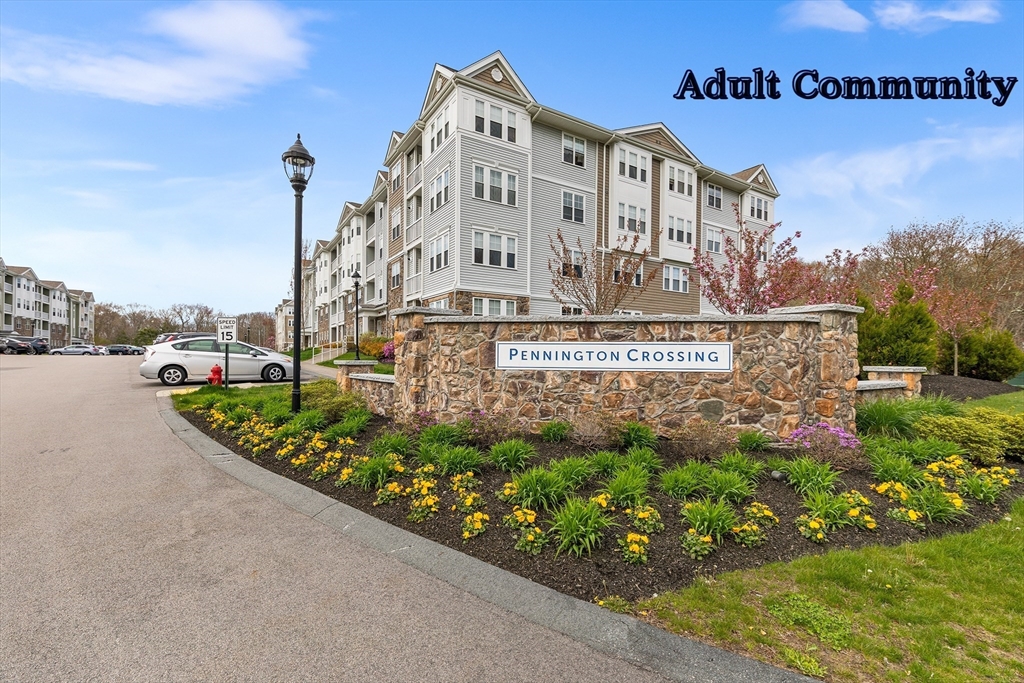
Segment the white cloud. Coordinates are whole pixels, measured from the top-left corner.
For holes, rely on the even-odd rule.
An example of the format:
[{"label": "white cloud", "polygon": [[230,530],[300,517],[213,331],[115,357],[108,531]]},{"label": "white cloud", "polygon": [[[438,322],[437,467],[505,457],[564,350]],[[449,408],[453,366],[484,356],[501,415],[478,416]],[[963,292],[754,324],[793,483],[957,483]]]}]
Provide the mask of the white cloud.
[{"label": "white cloud", "polygon": [[783,167],[778,173],[791,197],[817,195],[835,200],[848,199],[863,193],[873,199],[883,199],[902,206],[913,201],[904,190],[939,164],[956,161],[981,163],[1004,159],[1020,159],[1024,148],[1024,126],[1010,126],[998,128],[978,128],[949,132],[944,135],[901,144],[891,148],[859,152],[845,157],[836,153],[827,153]]},{"label": "white cloud", "polygon": [[908,0],[892,0],[875,3],[873,11],[881,26],[886,29],[899,30],[904,29],[916,32],[925,32],[938,29],[951,23],[961,22],[990,24],[999,21],[1001,17],[995,2],[987,0],[976,0],[968,2],[949,2],[933,9],[926,9],[920,3]]},{"label": "white cloud", "polygon": [[116,47],[2,28],[3,47],[0,51],[0,79],[31,87],[87,93],[109,98],[154,105],[209,105],[235,100],[265,84],[288,78],[305,66],[309,46],[299,35],[303,19],[277,5],[240,0],[233,2],[200,2],[151,13],[143,30],[157,38],[143,47]]},{"label": "white cloud", "polygon": [[870,21],[860,13],[850,7],[842,0],[798,0],[782,7],[781,11],[785,17],[784,25],[790,28],[798,29],[807,28],[821,28],[847,32],[858,33],[866,31],[870,25]]}]

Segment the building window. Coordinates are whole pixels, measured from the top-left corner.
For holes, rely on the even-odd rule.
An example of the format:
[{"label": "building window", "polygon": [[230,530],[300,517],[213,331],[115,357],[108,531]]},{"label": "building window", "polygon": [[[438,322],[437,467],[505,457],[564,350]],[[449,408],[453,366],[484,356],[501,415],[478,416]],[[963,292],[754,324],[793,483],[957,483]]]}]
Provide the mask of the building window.
[{"label": "building window", "polygon": [[447,297],[430,302],[429,307],[433,309],[447,309],[449,304]]},{"label": "building window", "polygon": [[668,225],[668,240],[671,242],[676,242],[680,244],[693,245],[692,221],[669,216]]},{"label": "building window", "polygon": [[449,201],[449,170],[446,169],[435,178],[430,184],[430,208],[431,212],[435,211]]},{"label": "building window", "polygon": [[584,314],[582,307],[568,306],[563,306],[561,310],[561,316],[578,316]]},{"label": "building window", "polygon": [[620,148],[619,151],[618,169],[618,173],[621,177],[626,175],[626,151]]},{"label": "building window", "polygon": [[475,264],[514,269],[516,265],[516,238],[492,233],[474,232],[473,237],[474,242],[473,263]]},{"label": "building window", "polygon": [[754,198],[752,197],[750,201],[750,216],[766,221],[768,220],[768,201],[760,198]]},{"label": "building window", "polygon": [[428,251],[429,263],[428,261],[429,272],[434,272],[449,265],[449,235],[447,231],[445,233],[434,240],[428,246]]},{"label": "building window", "polygon": [[571,277],[581,278],[583,275],[582,260],[582,252],[578,250],[571,250],[571,263],[562,263],[561,271],[563,277]]},{"label": "building window", "polygon": [[617,309],[613,311],[613,315],[630,316],[642,316],[642,311],[637,310]]},{"label": "building window", "polygon": [[627,177],[633,179],[637,179],[638,173],[638,167],[637,163],[638,159],[638,154],[631,152],[628,155],[629,163],[627,171]]},{"label": "building window", "polygon": [[663,290],[684,293],[688,293],[688,270],[677,266],[673,266],[665,265],[663,272]]},{"label": "building window", "polygon": [[707,190],[707,205],[720,210],[722,206],[722,187],[708,183]]},{"label": "building window", "polygon": [[[512,206],[516,205],[517,197],[517,175],[492,169],[486,169],[482,166],[474,166],[474,185],[473,189],[474,197],[500,203],[504,202]],[[485,197],[484,178],[486,174],[488,179],[487,192]]]},{"label": "building window", "polygon": [[715,253],[721,253],[722,249],[722,231],[714,228],[706,228],[706,237],[707,251]]},{"label": "building window", "polygon": [[514,316],[516,309],[516,300],[493,299],[489,298],[473,297],[473,316]]},{"label": "building window", "polygon": [[484,117],[485,113],[485,103],[479,100],[475,100],[475,131],[479,133],[484,133],[485,119]]},{"label": "building window", "polygon": [[563,198],[562,219],[580,223],[584,223],[584,199],[583,195],[565,191],[563,191]]},{"label": "building window", "polygon": [[[643,279],[643,267],[641,263],[640,267],[634,275],[632,285],[638,287],[642,285]],[[613,281],[618,283],[621,275],[622,261],[620,261],[616,264],[616,268],[613,272]]]},{"label": "building window", "polygon": [[402,233],[401,226],[401,210],[397,208],[392,211],[392,240],[396,240],[400,238]]},{"label": "building window", "polygon": [[401,160],[397,160],[395,166],[391,168],[392,182],[392,187],[393,191],[398,191],[401,186],[401,181],[402,165]]},{"label": "building window", "polygon": [[511,111],[507,111],[507,140],[512,143],[516,143],[516,114]]},{"label": "building window", "polygon": [[585,167],[585,156],[586,144],[585,140],[563,133],[563,162],[581,167]]},{"label": "building window", "polygon": [[431,138],[431,146],[430,151],[434,152],[436,148],[439,148],[444,140],[448,139],[450,130],[449,121],[449,107],[445,107],[443,111],[438,114],[431,126],[430,136]]},{"label": "building window", "polygon": [[502,108],[490,104],[490,109],[489,132],[492,137],[502,138]]},{"label": "building window", "polygon": [[641,156],[640,159],[641,162],[640,167],[640,179],[642,183],[647,181],[647,156]]},{"label": "building window", "polygon": [[618,224],[619,230],[627,230],[631,232],[635,232],[639,231],[640,234],[646,234],[646,209],[622,203],[619,203]]},{"label": "building window", "polygon": [[391,271],[391,288],[393,289],[399,287],[401,283],[401,267],[400,262],[396,261],[396,262],[392,264]]},{"label": "building window", "polygon": [[669,178],[668,185],[670,191],[674,191],[685,196],[693,196],[693,173],[686,171],[682,168],[676,168],[670,165],[669,170]]}]

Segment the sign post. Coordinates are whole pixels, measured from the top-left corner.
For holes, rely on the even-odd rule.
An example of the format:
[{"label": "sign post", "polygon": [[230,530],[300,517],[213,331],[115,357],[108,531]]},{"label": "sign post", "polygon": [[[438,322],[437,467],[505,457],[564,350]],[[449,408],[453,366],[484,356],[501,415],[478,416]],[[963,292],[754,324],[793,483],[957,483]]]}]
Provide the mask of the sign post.
[{"label": "sign post", "polygon": [[224,346],[225,359],[224,372],[224,387],[229,388],[229,362],[228,345],[235,342],[237,338],[237,321],[235,317],[219,317],[217,321],[218,327],[218,343]]}]

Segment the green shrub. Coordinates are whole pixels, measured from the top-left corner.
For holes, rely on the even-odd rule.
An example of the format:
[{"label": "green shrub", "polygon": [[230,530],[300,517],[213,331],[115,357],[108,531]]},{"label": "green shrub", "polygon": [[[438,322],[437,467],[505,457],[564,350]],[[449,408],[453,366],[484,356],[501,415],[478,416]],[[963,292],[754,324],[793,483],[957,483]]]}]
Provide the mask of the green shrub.
[{"label": "green shrub", "polygon": [[480,473],[485,458],[478,449],[470,446],[444,446],[438,454],[437,465],[443,475],[450,476],[469,472]]},{"label": "green shrub", "polygon": [[764,463],[745,454],[739,451],[738,451],[721,456],[714,464],[716,469],[727,472],[734,472],[740,475],[751,484],[755,484],[765,469]]},{"label": "green shrub", "polygon": [[711,536],[718,544],[730,532],[733,527],[738,526],[738,518],[734,510],[725,500],[705,498],[699,501],[685,504],[681,512],[683,517],[696,532],[697,536]]},{"label": "green shrub", "polygon": [[939,439],[934,438],[922,439],[895,439],[884,437],[865,437],[862,441],[869,460],[873,461],[876,453],[883,450],[908,459],[915,465],[923,465],[940,460],[953,455],[959,454],[962,450],[957,444]]},{"label": "green shrub", "polygon": [[353,481],[363,489],[381,489],[395,476],[394,468],[395,458],[384,455],[372,456],[369,460],[358,463],[354,468]]},{"label": "green shrub", "polygon": [[[958,352],[959,375],[974,378],[995,381],[1006,381],[1024,369],[1024,352],[1016,346],[1012,333],[1006,330],[997,330],[987,328],[970,332],[960,340]],[[937,367],[941,374],[953,374],[953,340],[947,335],[941,335]]]},{"label": "green shrub", "polygon": [[501,470],[505,472],[512,472],[524,470],[527,461],[535,455],[536,449],[530,444],[520,439],[510,439],[493,445],[488,453],[492,463]]},{"label": "green shrub", "polygon": [[650,447],[644,446],[632,446],[627,451],[623,459],[623,466],[635,465],[639,466],[646,470],[649,474],[653,474],[662,469],[662,461]]},{"label": "green shrub", "polygon": [[399,456],[404,457],[411,452],[411,440],[406,434],[399,432],[382,431],[373,440],[369,445],[369,452],[375,455],[382,456],[394,453]]},{"label": "green shrub", "polygon": [[964,411],[963,404],[943,395],[932,395],[930,396],[918,396],[906,401],[907,410],[914,414],[915,420],[924,415],[962,415]]},{"label": "green shrub", "polygon": [[827,530],[831,530],[841,526],[852,524],[853,520],[847,515],[852,506],[845,495],[837,495],[821,490],[815,490],[807,493],[802,500],[803,507],[808,511],[810,518],[820,518],[825,524]]},{"label": "green shrub", "polygon": [[290,422],[290,424],[302,430],[314,432],[317,431],[326,424],[326,419],[324,415],[321,411],[314,409],[300,411]]},{"label": "green shrub", "polygon": [[772,439],[767,435],[762,432],[755,430],[745,430],[740,432],[736,435],[737,443],[737,447],[743,452],[758,452],[766,450],[772,444]]},{"label": "green shrub", "polygon": [[551,461],[547,468],[562,479],[566,484],[568,490],[574,491],[587,482],[593,473],[592,465],[588,458],[575,456]]},{"label": "green shrub", "polygon": [[595,548],[600,546],[603,536],[603,530],[615,525],[611,520],[595,502],[574,497],[567,500],[563,506],[553,512],[553,524],[550,530],[559,538],[559,545],[556,551],[556,556],[564,551],[580,557],[584,552],[589,555]]},{"label": "green shrub", "polygon": [[791,460],[779,455],[769,455],[765,458],[765,462],[769,471],[775,471],[784,472]]},{"label": "green shrub", "polygon": [[609,479],[602,491],[607,494],[614,503],[622,507],[634,507],[643,504],[647,498],[647,490],[650,476],[646,469],[636,465],[630,465],[620,470]]},{"label": "green shrub", "polygon": [[980,407],[967,410],[964,416],[975,420],[998,430],[1006,443],[1005,449],[1007,453],[1018,455],[1024,455],[1024,414],[1011,415],[991,408]]},{"label": "green shrub", "polygon": [[415,455],[417,461],[424,465],[437,465],[442,452],[446,450],[448,446],[437,444],[420,444]]},{"label": "green shrub", "polygon": [[652,428],[647,425],[634,421],[629,421],[624,423],[620,426],[618,434],[619,443],[623,448],[644,447],[652,449],[656,449],[658,445],[658,439]]},{"label": "green shrub", "polygon": [[712,469],[705,480],[704,489],[710,498],[736,503],[752,495],[754,488],[751,482],[737,472]]},{"label": "green shrub", "polygon": [[921,437],[939,439],[955,443],[963,449],[965,455],[978,464],[985,466],[993,465],[1002,461],[1007,444],[999,429],[969,417],[953,416],[936,416],[926,415],[915,422],[915,430]]},{"label": "green shrub", "polygon": [[925,484],[924,472],[916,467],[910,459],[884,448],[875,451],[869,456],[874,476],[878,482],[897,481],[911,488]]},{"label": "green shrub", "polygon": [[596,475],[604,477],[610,477],[616,471],[624,466],[622,457],[618,452],[605,450],[598,451],[590,455],[589,458],[593,471]]},{"label": "green shrub", "polygon": [[260,411],[262,418],[268,422],[276,426],[281,426],[291,420],[292,416],[290,405],[286,398],[279,401],[265,402]]},{"label": "green shrub", "polygon": [[419,433],[418,440],[419,445],[459,445],[466,443],[466,436],[462,430],[457,425],[444,423],[439,423],[424,427]]},{"label": "green shrub", "polygon": [[923,515],[931,522],[946,523],[953,521],[967,513],[967,506],[957,494],[948,492],[935,484],[929,484],[916,490],[912,490],[904,504],[906,508],[915,510]]},{"label": "green shrub", "polygon": [[857,304],[864,306],[865,311],[858,316],[858,351],[861,366],[883,365],[900,366],[918,366],[931,367],[935,365],[937,350],[935,339],[937,330],[936,323],[929,313],[925,301],[911,302],[914,292],[907,283],[903,282],[896,288],[895,301],[886,314],[879,313],[867,299],[859,295]]},{"label": "green shrub", "polygon": [[660,478],[660,487],[664,493],[677,499],[684,499],[702,490],[705,482],[711,471],[711,467],[705,463],[695,460],[691,460],[682,465],[679,465],[663,473]]},{"label": "green shrub", "polygon": [[704,460],[709,460],[733,449],[738,441],[732,429],[723,425],[703,420],[697,420],[671,432],[669,436],[671,445],[688,458]]},{"label": "green shrub", "polygon": [[499,442],[511,439],[522,439],[526,437],[527,433],[524,421],[511,411],[496,408],[489,412],[476,409],[470,411],[465,418],[458,420],[457,425],[466,435],[467,441],[479,447],[489,447]]},{"label": "green shrub", "polygon": [[569,422],[558,420],[553,420],[542,425],[540,429],[540,434],[541,438],[544,442],[551,443],[560,442],[568,439],[572,428]]},{"label": "green shrub", "polygon": [[535,510],[542,509],[549,510],[557,503],[566,497],[567,487],[563,479],[556,474],[543,467],[534,467],[525,472],[513,477],[513,479],[517,492],[513,498],[513,502],[525,508]]},{"label": "green shrub", "polygon": [[827,463],[818,463],[807,457],[800,457],[787,462],[781,471],[787,474],[790,483],[799,494],[805,495],[813,491],[821,491],[830,492],[834,490],[835,483],[840,475]]},{"label": "green shrub", "polygon": [[253,411],[247,407],[243,406],[239,406],[227,412],[226,417],[228,421],[234,422],[234,428],[235,430],[254,415]]},{"label": "green shrub", "polygon": [[319,410],[324,416],[326,423],[333,423],[343,420],[346,413],[359,408],[365,409],[366,405],[365,399],[359,394],[352,392],[339,392],[337,385],[334,380],[319,380],[301,386],[301,401],[304,408]]},{"label": "green shrub", "polygon": [[914,436],[913,423],[917,415],[913,412],[907,409],[907,401],[900,399],[878,399],[859,404],[856,408],[856,424],[858,434],[869,436],[879,436],[897,438],[904,438]]},{"label": "green shrub", "polygon": [[391,338],[376,335],[371,332],[364,332],[359,339],[359,349],[362,354],[371,359],[376,359],[381,356],[385,345]]}]

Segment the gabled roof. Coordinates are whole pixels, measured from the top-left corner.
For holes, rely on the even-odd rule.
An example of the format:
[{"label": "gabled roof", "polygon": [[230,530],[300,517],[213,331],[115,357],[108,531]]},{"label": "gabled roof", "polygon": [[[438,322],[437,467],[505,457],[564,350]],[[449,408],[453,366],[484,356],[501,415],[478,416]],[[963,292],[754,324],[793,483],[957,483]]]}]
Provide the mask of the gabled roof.
[{"label": "gabled roof", "polygon": [[393,151],[401,142],[405,134],[399,131],[392,131],[391,137],[384,160],[385,165],[388,159],[392,156]]},{"label": "gabled roof", "polygon": [[626,137],[633,138],[680,156],[699,164],[699,160],[671,131],[665,124],[659,122],[616,130],[616,132]]},{"label": "gabled roof", "polygon": [[777,196],[779,193],[766,168],[762,163],[731,175],[753,185],[761,189]]},{"label": "gabled roof", "polygon": [[345,203],[337,224],[337,230],[340,230],[341,228],[356,211],[360,208],[361,204],[347,200]]},{"label": "gabled roof", "polygon": [[442,92],[451,80],[455,72],[455,70],[440,64],[435,64],[427,91],[425,93],[419,117],[423,117],[440,92]]},{"label": "gabled roof", "polygon": [[537,102],[503,55],[500,50],[460,70],[458,75],[488,86],[502,90],[518,96],[530,102]]},{"label": "gabled roof", "polygon": [[39,279],[35,272],[30,267],[8,266],[8,270],[14,275],[30,277],[35,280]]},{"label": "gabled roof", "polygon": [[382,185],[386,189],[388,182],[388,172],[384,170],[378,170],[374,183],[373,189],[371,192],[371,196],[376,195]]},{"label": "gabled roof", "polygon": [[66,292],[67,290],[66,286],[63,281],[44,280],[40,280],[40,283],[52,289],[64,288]]}]

